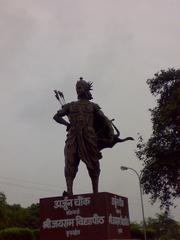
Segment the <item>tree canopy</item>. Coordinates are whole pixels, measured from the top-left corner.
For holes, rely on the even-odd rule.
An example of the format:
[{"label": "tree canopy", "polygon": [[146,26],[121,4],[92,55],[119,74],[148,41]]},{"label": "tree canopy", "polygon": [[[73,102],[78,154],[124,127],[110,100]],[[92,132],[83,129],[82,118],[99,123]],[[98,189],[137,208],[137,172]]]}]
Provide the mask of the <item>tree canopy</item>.
[{"label": "tree canopy", "polygon": [[16,204],[10,205],[6,202],[6,197],[4,193],[0,192],[0,230],[7,228],[16,227],[28,228],[33,229],[38,229],[39,227],[39,204],[33,204],[30,206],[26,208],[21,207],[21,205],[20,204]]},{"label": "tree canopy", "polygon": [[168,213],[164,213],[162,214],[156,214],[156,218],[151,218],[149,217],[146,222],[148,231],[151,229],[151,231],[156,239],[165,240],[174,239],[179,239],[179,224],[173,219],[172,219]]},{"label": "tree canopy", "polygon": [[145,143],[140,135],[136,153],[138,158],[143,161],[144,167],[142,173],[141,182],[145,193],[150,194],[153,202],[160,199],[161,206],[168,210],[171,205],[173,205],[174,199],[180,196],[180,69],[176,70],[172,68],[167,70],[162,70],[154,75],[153,79],[148,79],[147,83],[150,89],[151,94],[156,98],[156,105],[152,110],[150,108],[152,125],[152,133],[148,141]]},{"label": "tree canopy", "polygon": [[[159,214],[156,214],[155,218],[150,217],[146,219],[146,229],[147,239],[155,240],[159,239],[160,240],[166,240],[175,239],[173,240],[179,239],[179,233],[180,235],[179,227],[179,223],[177,222],[173,219],[171,217],[168,213],[163,213]],[[144,239],[143,228],[143,223],[132,222],[130,226],[131,231],[131,235],[133,239]]]}]

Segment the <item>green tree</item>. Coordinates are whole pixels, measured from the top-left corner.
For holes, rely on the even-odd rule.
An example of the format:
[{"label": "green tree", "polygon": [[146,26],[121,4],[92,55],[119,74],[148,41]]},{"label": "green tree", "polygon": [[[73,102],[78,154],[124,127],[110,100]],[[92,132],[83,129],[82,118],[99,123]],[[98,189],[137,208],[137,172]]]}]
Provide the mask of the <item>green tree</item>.
[{"label": "green tree", "polygon": [[26,210],[26,219],[25,217],[26,222],[26,226],[29,228],[34,229],[38,229],[40,227],[40,223],[39,208],[39,204],[37,203],[38,204],[33,204],[29,207]]},{"label": "green tree", "polygon": [[156,106],[152,109],[150,109],[151,115],[152,127],[153,129],[152,134],[147,142],[144,142],[140,135],[139,140],[136,153],[138,158],[143,161],[144,167],[142,173],[141,182],[145,193],[151,195],[151,199],[153,204],[156,200],[160,200],[161,206],[168,210],[173,203],[175,198],[180,196],[180,69],[169,69],[166,71],[162,70],[154,75],[154,78],[146,80],[148,85],[149,85],[150,91],[156,98]]},{"label": "green tree", "polygon": [[[11,205],[7,204],[6,199],[6,197],[4,193],[0,193],[0,230],[4,230],[3,229],[15,227],[20,228],[28,228],[34,230],[39,228],[39,204],[32,204],[30,207],[24,208],[19,204],[15,204]],[[37,232],[36,236],[38,234]]]},{"label": "green tree", "polygon": [[8,218],[9,220],[7,228],[8,227],[22,227],[26,228],[35,229],[39,228],[39,204],[33,204],[29,207],[25,208],[22,208],[21,205],[17,204],[13,204],[15,205],[8,205]]},{"label": "green tree", "polygon": [[162,214],[156,214],[156,218],[148,218],[146,222],[147,226],[147,229],[151,229],[154,231],[154,235],[155,239],[164,240],[168,240],[172,239],[174,240],[178,240],[180,235],[179,234],[179,227],[177,222],[171,218],[170,217],[168,213],[164,213]]},{"label": "green tree", "polygon": [[[180,235],[178,222],[177,222],[170,217],[168,213],[163,213],[161,214],[156,214],[156,217],[154,218],[150,217],[146,219],[146,229],[147,239],[150,240],[178,240]],[[144,239],[143,228],[143,223],[132,222],[130,225],[130,229],[132,238],[139,239]]]},{"label": "green tree", "polygon": [[20,204],[14,204],[12,205],[8,205],[8,218],[9,220],[7,228],[8,227],[26,227],[26,222],[25,218],[26,210],[25,208],[22,208]]},{"label": "green tree", "polygon": [[144,237],[143,229],[140,223],[139,225],[137,222],[133,222],[130,224],[130,228],[131,236],[133,239],[143,239]]},{"label": "green tree", "polygon": [[8,222],[7,211],[7,206],[6,197],[4,193],[0,192],[0,229],[4,228],[6,226]]}]

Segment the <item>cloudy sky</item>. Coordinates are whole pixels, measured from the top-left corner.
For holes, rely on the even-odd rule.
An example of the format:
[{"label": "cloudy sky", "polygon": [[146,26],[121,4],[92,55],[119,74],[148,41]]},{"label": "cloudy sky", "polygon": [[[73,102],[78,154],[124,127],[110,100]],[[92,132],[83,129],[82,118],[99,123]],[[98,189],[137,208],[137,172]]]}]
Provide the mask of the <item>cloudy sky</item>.
[{"label": "cloudy sky", "polygon": [[[100,191],[112,192],[129,198],[129,204],[131,220],[141,221],[141,208],[137,176],[131,171],[121,172],[120,165],[126,165],[139,171],[143,168],[134,153],[137,141],[137,133],[140,132],[147,140],[151,133],[150,115],[148,109],[154,106],[155,102],[149,91],[146,80],[152,77],[158,70],[172,67],[179,68],[180,56],[180,13],[180,0],[55,0],[0,0],[0,73],[1,77],[0,100],[1,117],[0,132],[0,150],[1,154],[0,163],[0,190],[6,194],[8,203],[19,203],[23,206],[28,206],[33,203],[38,202],[40,198],[61,195],[65,187],[64,172],[63,174],[64,162],[63,150],[66,133],[64,128],[56,123],[51,119],[60,106],[54,97],[53,90],[58,89],[63,91],[67,102],[76,100],[75,83],[80,76],[94,83],[93,100],[101,106],[104,113],[110,118],[115,118],[115,123],[121,132],[121,137],[133,136],[135,141],[117,145],[112,149],[104,150],[101,162]],[[91,192],[91,183],[85,165],[81,163],[75,182],[74,192],[78,194]],[[159,211],[158,205],[150,205],[148,196],[144,196],[145,216],[152,216]],[[179,220],[177,210],[172,210],[172,215]]]}]

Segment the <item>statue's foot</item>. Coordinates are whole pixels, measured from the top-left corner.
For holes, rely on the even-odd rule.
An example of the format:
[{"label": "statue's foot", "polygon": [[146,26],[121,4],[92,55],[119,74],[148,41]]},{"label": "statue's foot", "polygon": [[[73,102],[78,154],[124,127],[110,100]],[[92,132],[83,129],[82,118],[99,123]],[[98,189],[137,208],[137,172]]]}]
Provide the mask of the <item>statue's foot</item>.
[{"label": "statue's foot", "polygon": [[63,197],[68,197],[73,196],[73,193],[68,193],[67,191],[63,191]]}]

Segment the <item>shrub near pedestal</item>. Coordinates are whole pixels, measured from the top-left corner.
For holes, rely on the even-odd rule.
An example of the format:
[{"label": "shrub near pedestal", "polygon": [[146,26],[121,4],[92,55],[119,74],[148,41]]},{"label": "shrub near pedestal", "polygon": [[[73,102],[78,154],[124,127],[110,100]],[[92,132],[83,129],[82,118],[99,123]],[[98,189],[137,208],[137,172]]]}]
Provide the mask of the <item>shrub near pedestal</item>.
[{"label": "shrub near pedestal", "polygon": [[33,231],[27,228],[19,228],[15,227],[13,228],[8,228],[0,231],[0,240],[35,240],[34,238]]}]

